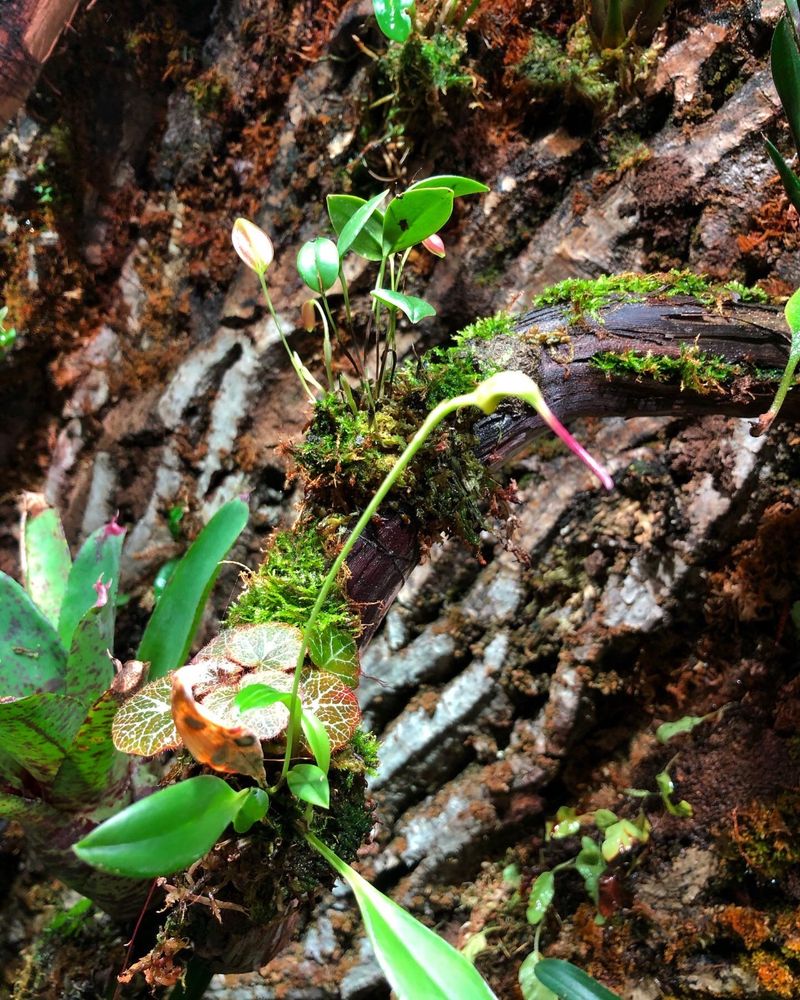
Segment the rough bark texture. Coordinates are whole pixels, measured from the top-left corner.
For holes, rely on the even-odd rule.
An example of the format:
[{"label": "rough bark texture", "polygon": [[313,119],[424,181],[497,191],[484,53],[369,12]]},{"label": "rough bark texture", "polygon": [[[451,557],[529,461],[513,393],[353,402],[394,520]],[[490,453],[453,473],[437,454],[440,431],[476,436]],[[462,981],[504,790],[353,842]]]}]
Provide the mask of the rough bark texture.
[{"label": "rough bark texture", "polygon": [[[16,490],[44,484],[77,541],[117,509],[132,528],[126,554],[129,654],[155,569],[177,551],[165,513],[181,502],[190,532],[225,498],[250,492],[254,527],[233,557],[253,565],[272,525],[291,519],[294,494],[278,447],[309,418],[251,275],[238,268],[227,246],[230,221],[239,214],[257,218],[275,237],[274,300],[291,328],[303,295],[292,265],[297,246],[321,228],[323,195],[352,183],[356,194],[372,190],[369,174],[468,173],[487,181],[493,193],[463,204],[446,236],[446,261],[415,260],[411,290],[435,303],[439,316],[422,334],[429,344],[500,306],[524,313],[532,294],[562,277],[686,266],[719,279],[759,280],[774,295],[800,284],[797,228],[762,148],[762,132],[781,138],[783,125],[764,59],[780,3],[672,3],[653,77],[641,93],[608,117],[532,98],[513,71],[535,26],[564,37],[571,4],[485,2],[471,31],[481,89],[466,100],[428,93],[406,124],[407,159],[395,140],[372,146],[385,123],[360,132],[372,63],[350,43],[353,32],[380,47],[364,20],[370,4],[237,2],[163,5],[156,14],[124,1],[109,21],[97,6],[78,19],[68,45],[48,66],[48,80],[4,137],[4,296],[21,337],[0,371],[3,518],[0,562],[14,572]],[[365,655],[364,716],[384,740],[381,769],[372,786],[381,823],[363,861],[366,873],[457,944],[484,929],[488,946],[477,959],[502,1000],[516,998],[515,969],[532,946],[532,932],[502,879],[503,866],[517,863],[526,886],[541,866],[563,861],[575,842],[543,848],[544,819],[562,805],[636,813],[625,787],[654,788],[654,775],[667,764],[694,817],[674,818],[652,800],[653,836],[634,864],[621,862],[605,894],[611,921],[599,929],[579,884],[565,877],[556,902],[563,924],[547,923],[543,948],[581,963],[624,997],[796,996],[798,976],[796,683],[797,461],[790,423],[757,440],[737,415],[759,413],[764,395],[692,395],[675,385],[606,381],[586,363],[598,345],[692,343],[696,336],[733,361],[747,349],[727,322],[676,304],[624,307],[573,335],[570,357],[542,349],[530,361],[562,417],[590,416],[581,431],[616,475],[618,490],[601,496],[585,471],[542,438],[509,468],[520,489],[510,546],[485,535],[479,553],[444,544],[416,569]],[[229,996],[372,1000],[388,995],[345,896],[324,899],[305,937],[259,976],[213,987]],[[662,747],[653,736],[658,721],[718,711],[691,734]],[[769,312],[748,312],[770,332],[753,343],[753,355],[779,365],[785,342]],[[318,340],[297,330],[291,340],[305,358],[318,351]],[[31,905],[29,884],[20,878],[9,900]],[[235,591],[233,568],[221,587],[221,604]],[[525,319],[542,329],[561,318],[540,314]],[[640,138],[623,157],[619,137]],[[522,417],[520,440],[536,428]]]}]

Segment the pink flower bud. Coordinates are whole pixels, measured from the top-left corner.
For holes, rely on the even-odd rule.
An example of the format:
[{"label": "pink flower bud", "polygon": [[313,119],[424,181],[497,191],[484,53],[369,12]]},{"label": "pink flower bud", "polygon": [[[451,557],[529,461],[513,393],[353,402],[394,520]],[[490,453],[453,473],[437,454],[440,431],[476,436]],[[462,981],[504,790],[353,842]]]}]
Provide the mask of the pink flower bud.
[{"label": "pink flower bud", "polygon": [[117,523],[118,512],[113,515],[113,516],[110,522],[104,525],[103,537],[106,538],[121,535],[125,533],[125,529]]},{"label": "pink flower bud", "polygon": [[274,250],[272,242],[265,232],[251,222],[243,218],[237,218],[233,226],[231,238],[235,251],[245,264],[260,276],[264,274],[274,257]]},{"label": "pink flower bud", "polygon": [[444,258],[446,254],[444,243],[438,234],[434,234],[422,241],[422,245],[432,254],[440,258]]},{"label": "pink flower bud", "polygon": [[97,595],[97,599],[94,605],[97,608],[102,608],[108,603],[109,591],[113,581],[110,581],[109,584],[104,584],[102,581],[103,574],[101,574],[97,581],[93,585]]}]

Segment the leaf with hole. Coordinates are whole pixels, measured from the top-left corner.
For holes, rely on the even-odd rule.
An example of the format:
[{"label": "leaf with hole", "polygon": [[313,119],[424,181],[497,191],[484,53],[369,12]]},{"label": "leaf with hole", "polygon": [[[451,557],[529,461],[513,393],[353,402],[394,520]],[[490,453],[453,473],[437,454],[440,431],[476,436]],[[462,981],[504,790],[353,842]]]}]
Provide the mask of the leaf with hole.
[{"label": "leaf with hole", "polygon": [[249,797],[250,788],[236,793],[223,779],[208,775],[202,775],[167,787],[133,804],[100,825],[73,847],[75,854],[86,863],[114,874],[137,878],[150,878],[166,875],[188,867],[209,851]]},{"label": "leaf with hole", "polygon": [[421,242],[433,234],[438,232],[449,219],[453,209],[453,192],[446,188],[431,188],[410,191],[393,199],[385,211],[382,241],[384,254],[400,251]]},{"label": "leaf with hole", "polygon": [[372,290],[370,294],[376,299],[393,308],[400,310],[411,322],[415,324],[426,318],[436,314],[436,310],[427,302],[420,298],[403,294],[387,289]]}]

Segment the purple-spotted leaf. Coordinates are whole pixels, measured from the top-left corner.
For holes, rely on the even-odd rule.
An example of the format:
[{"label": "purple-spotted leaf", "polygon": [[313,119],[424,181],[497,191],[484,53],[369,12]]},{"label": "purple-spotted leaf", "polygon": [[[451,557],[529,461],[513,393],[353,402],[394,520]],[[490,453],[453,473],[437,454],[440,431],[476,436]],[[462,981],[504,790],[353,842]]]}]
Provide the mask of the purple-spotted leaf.
[{"label": "purple-spotted leaf", "polygon": [[302,633],[297,627],[282,623],[263,623],[236,627],[222,632],[196,655],[193,662],[214,658],[225,658],[243,667],[252,669],[271,668],[287,671],[294,671],[302,641]]},{"label": "purple-spotted leaf", "polygon": [[142,756],[152,756],[165,750],[177,748],[181,742],[176,729],[171,710],[171,674],[147,684],[120,707],[114,717],[112,725],[112,737],[115,747],[124,753]]},{"label": "purple-spotted leaf", "polygon": [[108,601],[104,605],[91,608],[78,623],[74,631],[65,671],[64,693],[75,698],[88,707],[110,687],[115,675],[114,666],[109,654],[113,647],[115,611],[112,602]]},{"label": "purple-spotted leaf", "polygon": [[113,720],[118,708],[118,700],[113,692],[107,691],[92,705],[86,718],[77,733],[59,769],[52,787],[51,800],[58,808],[76,810],[113,801],[128,773],[129,763],[126,755],[115,748],[111,733]]},{"label": "purple-spotted leaf", "polygon": [[300,690],[300,697],[304,710],[313,713],[325,728],[328,734],[332,751],[336,751],[348,743],[359,724],[361,717],[356,696],[352,690],[344,686],[333,674],[317,670],[304,672]]},{"label": "purple-spotted leaf", "polygon": [[353,688],[357,688],[360,671],[358,652],[355,640],[350,631],[334,626],[329,626],[311,634],[308,641],[308,649],[312,662],[319,668],[335,675],[347,686]]},{"label": "purple-spotted leaf", "polygon": [[55,692],[63,688],[66,654],[53,627],[21,586],[8,576],[0,572],[0,689],[5,697],[17,698],[43,691]]},{"label": "purple-spotted leaf", "polygon": [[51,624],[57,628],[61,609],[71,565],[71,557],[60,519],[56,511],[47,506],[43,496],[39,494],[26,494],[22,536],[24,582],[26,591]]},{"label": "purple-spotted leaf", "polygon": [[60,695],[48,693],[38,693],[17,700],[0,703],[0,751],[17,761],[36,781],[48,786],[54,778],[85,716],[85,709],[78,701]]},{"label": "purple-spotted leaf", "polygon": [[55,810],[45,804],[39,799],[29,799],[20,795],[16,795],[0,791],[0,817],[6,820],[15,820],[24,825],[34,825],[48,823],[52,824],[63,823],[63,817]]},{"label": "purple-spotted leaf", "polygon": [[73,634],[79,622],[96,603],[98,596],[95,585],[101,577],[108,590],[108,605],[115,611],[120,557],[125,531],[113,520],[92,533],[81,548],[71,569],[60,613],[58,629],[62,644],[68,650],[71,646]]}]

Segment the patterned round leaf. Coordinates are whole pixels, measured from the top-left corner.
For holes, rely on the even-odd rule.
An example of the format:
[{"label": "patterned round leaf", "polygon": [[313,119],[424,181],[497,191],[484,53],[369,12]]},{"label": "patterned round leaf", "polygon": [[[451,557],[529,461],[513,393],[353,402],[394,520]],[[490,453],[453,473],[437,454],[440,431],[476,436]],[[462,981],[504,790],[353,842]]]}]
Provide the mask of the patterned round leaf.
[{"label": "patterned round leaf", "polygon": [[312,633],[309,640],[309,654],[313,663],[321,669],[337,676],[341,682],[352,688],[357,688],[360,671],[359,657],[355,640],[351,633],[345,629],[332,626]]},{"label": "patterned round leaf", "polygon": [[330,739],[331,749],[334,752],[348,743],[359,724],[361,717],[356,695],[331,673],[317,670],[304,672],[300,690],[301,700],[304,708],[314,713],[327,731]]},{"label": "patterned round leaf", "polygon": [[171,708],[171,673],[147,684],[136,694],[121,705],[116,714],[112,726],[112,739],[117,749],[126,753],[142,756],[152,756],[164,750],[177,748],[181,743],[173,719]]},{"label": "patterned round leaf", "polygon": [[287,671],[294,671],[302,640],[302,632],[294,626],[282,623],[265,623],[242,626],[224,631],[198,653],[192,662],[213,658],[224,657],[244,667],[253,668],[271,667]]},{"label": "patterned round leaf", "polygon": [[291,691],[292,679],[286,674],[274,669],[258,670],[243,678],[240,685],[221,687],[208,693],[202,701],[203,708],[213,714],[220,722],[232,727],[245,725],[254,732],[263,740],[273,740],[287,729],[289,718],[289,712],[285,705],[278,703],[262,708],[255,709],[242,713],[235,704],[235,699],[242,687],[258,683],[287,692]]}]

